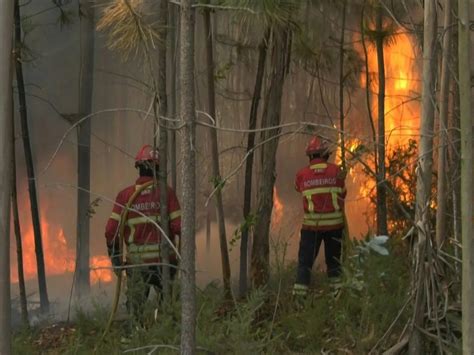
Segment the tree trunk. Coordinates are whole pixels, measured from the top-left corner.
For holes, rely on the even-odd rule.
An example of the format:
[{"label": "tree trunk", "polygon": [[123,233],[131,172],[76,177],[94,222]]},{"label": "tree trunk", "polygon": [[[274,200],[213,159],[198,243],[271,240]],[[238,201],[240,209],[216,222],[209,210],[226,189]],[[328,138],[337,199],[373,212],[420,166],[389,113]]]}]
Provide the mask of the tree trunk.
[{"label": "tree trunk", "polygon": [[11,144],[12,164],[12,177],[11,198],[11,202],[14,226],[16,246],[18,277],[21,314],[23,326],[27,327],[29,326],[26,291],[24,273],[23,262],[22,241],[21,232],[18,209],[17,190],[17,182],[15,150],[14,116],[13,111],[12,112],[11,118],[12,132]]},{"label": "tree trunk", "polygon": [[[78,158],[77,162],[78,176],[77,219],[76,262],[76,280],[75,293],[77,297],[87,296],[90,291],[90,271],[89,267],[90,251],[90,217],[89,213],[90,197],[90,170],[91,120],[87,119],[77,127],[78,143]],[[80,8],[80,53],[79,90],[79,104],[78,109],[79,117],[84,117],[92,112],[93,79],[94,61],[94,9],[89,0],[80,0],[79,4]]]},{"label": "tree trunk", "polygon": [[473,140],[472,129],[473,125],[471,105],[470,38],[470,5],[469,0],[459,0],[458,5],[459,27],[459,78],[461,125],[461,194],[462,256],[462,316],[463,354],[474,354],[474,302],[473,298],[474,286],[474,271],[473,267],[474,259],[473,226],[472,218],[473,216],[472,206],[473,192],[472,180],[473,168],[473,159],[472,150]]},{"label": "tree trunk", "polygon": [[182,246],[181,253],[182,257],[181,264],[182,275],[181,280],[181,302],[182,306],[181,323],[181,354],[195,354],[196,299],[195,290],[196,285],[195,278],[195,253],[196,249],[195,238],[196,160],[195,153],[196,141],[195,112],[194,47],[195,12],[192,6],[194,0],[181,0],[180,44],[180,86],[181,90],[180,101],[180,114],[183,125],[181,148],[182,160],[182,217]]},{"label": "tree trunk", "polygon": [[[261,149],[262,171],[259,186],[257,218],[255,229],[251,263],[251,274],[254,287],[260,287],[267,283],[269,276],[269,232],[271,220],[271,215],[273,207],[273,191],[275,180],[276,155],[278,144],[278,135],[281,129],[276,129],[269,131],[265,131],[262,135],[262,142],[267,141]],[[262,118],[262,127],[279,126],[281,118],[281,107],[284,81],[287,73],[289,45],[289,28],[278,31],[274,29],[272,43],[272,70],[269,89],[266,96],[265,107]]]},{"label": "tree trunk", "polygon": [[21,127],[25,158],[26,163],[32,220],[34,235],[35,248],[39,288],[40,302],[40,308],[42,313],[47,313],[49,310],[49,303],[46,282],[46,278],[42,240],[38,201],[37,202],[36,181],[29,133],[25,90],[24,83],[22,65],[22,55],[21,51],[22,45],[21,26],[19,1],[15,0],[15,13],[14,17],[15,21],[15,63],[17,84],[19,100],[19,107]]},{"label": "tree trunk", "polygon": [[376,44],[378,71],[378,131],[377,154],[378,159],[377,166],[377,219],[377,233],[380,235],[388,235],[387,224],[387,208],[386,185],[385,178],[386,178],[385,155],[385,77],[384,54],[383,13],[383,9],[381,5],[379,5],[378,12],[376,16],[376,29],[377,33]]},{"label": "tree trunk", "polygon": [[[160,157],[159,170],[160,211],[160,215],[161,221],[160,225],[167,236],[174,238],[170,234],[169,222],[168,199],[168,186],[167,182],[168,170],[167,156],[168,150],[168,139],[167,122],[160,117],[166,116],[168,112],[166,87],[167,79],[167,69],[166,65],[167,57],[167,52],[166,48],[167,40],[168,14],[168,0],[160,0],[160,7],[158,23],[159,22],[161,46],[159,46],[158,57],[159,76],[158,81],[158,101],[160,118],[158,120],[160,124],[159,135],[159,153]],[[170,280],[169,255],[170,246],[165,238],[161,238],[161,258],[164,265],[162,267],[162,273],[163,293],[166,300],[170,294]]]},{"label": "tree trunk", "polygon": [[426,304],[424,283],[426,275],[425,270],[426,256],[430,238],[430,205],[433,155],[432,157],[435,102],[434,94],[436,61],[435,57],[437,20],[436,5],[436,0],[427,0],[424,6],[424,28],[423,51],[423,78],[422,101],[422,110],[418,158],[417,177],[415,223],[417,227],[417,241],[414,254],[413,281],[412,286],[415,293],[414,304],[414,322],[409,343],[409,354],[423,354],[423,347],[421,335],[419,328],[423,328]]},{"label": "tree trunk", "polygon": [[209,203],[206,209],[206,252],[209,253],[211,249],[211,203]]},{"label": "tree trunk", "polygon": [[[364,54],[364,63],[366,70],[365,74],[366,84],[366,98],[367,114],[371,130],[374,147],[376,147],[377,141],[377,135],[373,117],[372,113],[371,102],[371,93],[370,89],[371,83],[370,71],[368,57],[368,53],[366,44],[365,39],[365,28],[364,24],[365,18],[365,10],[367,5],[366,0],[364,3],[361,15],[361,40],[363,48]],[[375,168],[376,174],[378,169],[377,166],[377,149],[374,149],[376,166]]]},{"label": "tree trunk", "polygon": [[[222,271],[224,290],[226,299],[232,298],[231,287],[231,273],[228,249],[227,244],[225,220],[221,188],[218,188],[215,194],[217,217],[219,232],[219,237],[221,256]],[[204,28],[206,36],[206,50],[207,72],[208,102],[209,113],[214,120],[216,128],[217,126],[216,106],[215,97],[214,72],[213,33],[211,25],[210,13],[210,9],[204,9]],[[212,171],[214,184],[220,184],[222,179],[220,174],[217,129],[210,128],[211,151],[212,157]]]},{"label": "tree trunk", "polygon": [[339,100],[340,136],[341,158],[341,165],[344,171],[346,167],[345,150],[344,118],[344,82],[345,78],[344,73],[344,42],[345,34],[346,14],[347,0],[343,0],[343,4],[342,25],[341,32],[339,54]]},{"label": "tree trunk", "polygon": [[[169,63],[169,95],[168,116],[173,119],[176,119],[177,105],[177,51],[178,36],[176,35],[177,31],[179,14],[177,6],[171,4],[168,11],[169,17],[168,35],[169,45],[169,50],[167,51]],[[172,122],[170,124],[169,139],[170,177],[171,175],[170,183],[173,190],[176,191],[177,187],[176,147],[176,131],[173,129],[176,123]]]},{"label": "tree trunk", "polygon": [[10,291],[10,235],[9,231],[10,219],[10,207],[11,169],[11,153],[12,125],[11,127],[13,113],[12,102],[12,83],[11,79],[12,57],[13,1],[2,1],[0,4],[0,286],[0,354],[10,355],[11,351],[11,314]]},{"label": "tree trunk", "polygon": [[447,137],[448,117],[449,95],[450,82],[449,65],[449,60],[451,52],[451,22],[452,0],[445,0],[444,17],[444,31],[442,51],[441,81],[440,88],[439,131],[438,163],[437,198],[436,229],[436,239],[438,248],[440,248],[446,238],[446,220],[448,195],[447,188]]},{"label": "tree trunk", "polygon": [[[252,180],[254,155],[253,151],[255,144],[255,132],[248,132],[246,153],[249,154],[246,161],[244,187],[244,201],[243,210],[244,224],[242,230],[240,250],[240,266],[239,289],[239,296],[242,297],[247,293],[248,255],[248,243],[252,190]],[[263,83],[268,45],[271,30],[267,29],[264,36],[259,45],[259,52],[256,77],[250,112],[248,129],[253,131],[256,127],[258,110]]]},{"label": "tree trunk", "polygon": [[[452,234],[455,241],[454,246],[454,254],[459,260],[460,249],[459,245],[461,244],[460,238],[462,233],[461,228],[460,206],[461,194],[461,184],[460,173],[461,169],[460,158],[461,151],[460,140],[460,108],[459,87],[458,83],[453,80],[451,82],[452,87],[451,92],[453,93],[451,121],[450,122],[449,139],[451,143],[448,150],[449,156],[449,180],[451,184],[452,196]],[[458,41],[453,41],[453,53],[458,53]],[[453,59],[453,67],[458,69],[458,57],[456,54]],[[457,262],[455,266],[456,271],[460,271]]]}]

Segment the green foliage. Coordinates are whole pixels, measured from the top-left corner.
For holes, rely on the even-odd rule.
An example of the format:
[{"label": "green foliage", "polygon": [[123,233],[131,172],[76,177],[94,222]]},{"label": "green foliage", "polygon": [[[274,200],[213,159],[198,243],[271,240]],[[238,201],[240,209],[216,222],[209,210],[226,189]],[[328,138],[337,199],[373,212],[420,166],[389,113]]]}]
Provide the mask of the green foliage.
[{"label": "green foliage", "polygon": [[155,44],[159,39],[159,30],[155,25],[153,16],[155,11],[146,1],[140,0],[114,0],[103,9],[103,13],[97,24],[97,30],[106,32],[108,36],[107,44],[110,49],[120,51],[126,59],[131,55],[137,56],[143,52],[140,51],[148,52],[151,48],[155,48]]},{"label": "green foliage", "polygon": [[285,27],[289,25],[297,26],[295,21],[294,23],[294,16],[301,2],[294,0],[262,0],[258,1],[250,0],[220,0],[215,3],[223,8],[228,7],[229,9],[240,10],[238,14],[245,16],[241,19],[246,20],[249,14],[254,16],[256,21],[264,28],[277,27]]},{"label": "green foliage", "polygon": [[416,187],[416,165],[418,152],[416,140],[410,139],[408,145],[401,145],[395,146],[392,150],[387,153],[387,162],[386,169],[390,186],[397,197],[396,202],[392,194],[388,195],[388,218],[393,230],[397,230],[406,233],[411,226],[411,222],[407,221],[405,216],[401,209],[402,208],[413,216],[415,211]]},{"label": "green foliage", "polygon": [[[198,343],[215,353],[225,353],[242,354],[259,352],[264,350],[264,344],[261,340],[263,336],[261,328],[255,326],[257,313],[261,310],[266,298],[266,293],[261,290],[257,290],[251,293],[246,301],[236,304],[234,310],[223,315],[220,319],[216,317],[215,312],[206,314],[202,319],[208,318],[212,323],[201,323],[198,327]],[[209,298],[205,301],[210,306],[215,303],[215,299]],[[212,310],[212,307],[207,307],[207,311]],[[204,316],[203,311],[200,315]]]},{"label": "green foliage", "polygon": [[[413,224],[407,217],[407,212],[410,216],[414,216],[415,210],[416,184],[416,166],[418,155],[417,142],[411,138],[407,144],[403,145],[396,145],[386,152],[386,168],[388,188],[394,193],[387,193],[387,212],[390,230],[395,236],[404,237]],[[366,153],[370,153],[365,146],[360,146],[353,151],[353,158],[361,159],[365,156],[366,163],[370,166],[375,166],[374,156]],[[375,190],[369,195],[371,202],[375,206],[377,202],[376,197]],[[364,172],[369,179],[374,179],[373,175],[364,168]],[[433,190],[435,187],[435,182],[433,182]]]},{"label": "green foliage", "polygon": [[214,176],[211,180],[213,187],[216,189],[222,190],[226,182],[226,180],[225,180],[220,177]]},{"label": "green foliage", "polygon": [[[343,262],[344,274],[339,284],[335,285],[329,283],[325,275],[315,272],[308,299],[297,305],[290,295],[295,272],[294,265],[273,274],[267,288],[255,290],[244,300],[231,304],[223,303],[223,289],[215,282],[197,292],[197,335],[198,353],[235,354],[260,353],[264,354],[287,353],[317,353],[322,350],[332,352],[368,353],[393,322],[406,300],[409,280],[408,261],[404,253],[393,252],[393,240],[388,241],[387,249],[391,253],[386,256],[377,254],[371,246],[371,240],[360,241],[348,241],[346,247],[350,256]],[[64,335],[54,337],[55,341],[44,341],[47,328],[38,328],[16,334],[14,338],[14,353],[72,354],[107,353],[113,354],[128,351],[138,354],[147,353],[156,347],[156,353],[174,354],[179,347],[180,337],[180,302],[176,299],[158,306],[156,301],[148,301],[142,326],[126,320],[114,322],[111,332],[103,343],[99,342],[109,311],[106,307],[97,306],[93,312],[77,312],[74,323],[54,328]],[[382,343],[382,350],[394,344],[408,317],[409,310],[405,310],[395,325],[393,334]]]},{"label": "green foliage", "polygon": [[251,213],[247,217],[239,226],[234,232],[232,238],[229,243],[231,250],[237,243],[241,238],[243,230],[247,230],[251,233],[257,221],[257,217],[256,215]]},{"label": "green foliage", "polygon": [[102,201],[101,197],[94,199],[90,204],[86,213],[89,218],[92,218],[96,213],[96,208],[100,206],[100,204]]},{"label": "green foliage", "polygon": [[37,352],[37,350],[33,340],[37,338],[38,334],[38,329],[23,329],[21,332],[16,333],[12,339],[12,346],[14,354],[33,354]]},{"label": "green foliage", "polygon": [[[399,312],[407,298],[407,294],[409,279],[409,266],[405,257],[394,255],[383,256],[373,251],[370,240],[360,241],[347,241],[348,254],[353,256],[343,262],[343,276],[339,284],[330,284],[324,276],[320,275],[313,281],[312,291],[309,297],[304,301],[304,312],[291,312],[291,306],[286,306],[289,310],[284,311],[280,321],[279,328],[285,329],[286,337],[285,346],[289,347],[291,351],[306,353],[315,353],[323,350],[333,353],[355,353],[359,354],[368,353],[389,327]],[[394,344],[410,313],[406,310],[395,325],[394,330],[394,338],[389,337],[384,347]]]},{"label": "green foliage", "polygon": [[347,249],[346,254],[347,259],[343,266],[344,270],[344,275],[343,282],[335,286],[337,290],[347,289],[350,290],[361,291],[368,287],[366,274],[365,273],[365,266],[369,259],[374,255],[389,256],[389,251],[386,244],[389,238],[386,236],[377,236],[370,238],[366,237],[365,240],[356,240],[352,241],[348,240],[345,241]]}]

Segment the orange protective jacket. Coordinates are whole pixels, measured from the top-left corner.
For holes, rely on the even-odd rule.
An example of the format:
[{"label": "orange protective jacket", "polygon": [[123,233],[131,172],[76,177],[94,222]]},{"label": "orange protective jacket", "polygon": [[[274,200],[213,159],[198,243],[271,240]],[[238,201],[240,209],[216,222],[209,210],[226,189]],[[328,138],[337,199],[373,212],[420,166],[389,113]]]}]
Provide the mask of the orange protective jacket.
[{"label": "orange protective jacket", "polygon": [[336,230],[344,227],[344,201],[346,194],[344,179],[344,173],[338,165],[330,163],[323,159],[312,159],[308,166],[297,172],[295,183],[295,189],[302,194],[304,213],[302,229],[307,230]]},{"label": "orange protective jacket", "polygon": [[[127,263],[134,264],[160,262],[160,245],[162,234],[152,222],[153,221],[160,225],[160,190],[152,186],[142,191],[132,203],[131,207],[128,213],[127,219],[124,230],[124,241],[127,248]],[[105,234],[108,248],[113,248],[118,250],[119,234],[119,229],[122,212],[137,188],[153,179],[152,177],[141,177],[136,180],[136,184],[128,187],[118,193],[112,213],[107,223]],[[179,203],[175,193],[169,186],[167,191],[169,222],[170,238],[174,243],[174,236],[181,234],[181,213]],[[169,260],[176,260],[176,256],[172,252]]]}]

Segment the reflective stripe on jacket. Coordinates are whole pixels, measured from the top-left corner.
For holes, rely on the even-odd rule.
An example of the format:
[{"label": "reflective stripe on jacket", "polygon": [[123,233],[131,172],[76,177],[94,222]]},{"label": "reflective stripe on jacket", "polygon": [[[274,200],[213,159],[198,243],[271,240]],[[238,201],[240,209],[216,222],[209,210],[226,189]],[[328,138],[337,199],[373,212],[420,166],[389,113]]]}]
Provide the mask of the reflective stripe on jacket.
[{"label": "reflective stripe on jacket", "polygon": [[[160,190],[151,186],[142,191],[132,203],[125,222],[124,235],[124,241],[127,248],[127,256],[128,262],[134,264],[160,261],[160,251],[161,233],[153,223],[160,225],[161,221],[160,214]],[[118,236],[121,217],[123,211],[123,207],[127,204],[134,193],[140,186],[152,180],[152,177],[140,177],[135,184],[124,189],[117,196],[112,213],[107,223],[105,235],[108,247],[116,246],[119,240]],[[181,231],[181,213],[179,203],[173,190],[168,187],[167,195],[169,220],[170,238],[174,242],[174,235],[180,235]],[[175,255],[170,255],[171,260],[175,259]]]},{"label": "reflective stripe on jacket", "polygon": [[296,175],[295,186],[296,190],[302,194],[304,212],[304,216],[302,229],[311,230],[333,230],[343,228],[344,224],[344,200],[346,193],[343,174],[340,167],[334,164],[326,162],[324,159],[313,159],[308,166],[300,170]]}]

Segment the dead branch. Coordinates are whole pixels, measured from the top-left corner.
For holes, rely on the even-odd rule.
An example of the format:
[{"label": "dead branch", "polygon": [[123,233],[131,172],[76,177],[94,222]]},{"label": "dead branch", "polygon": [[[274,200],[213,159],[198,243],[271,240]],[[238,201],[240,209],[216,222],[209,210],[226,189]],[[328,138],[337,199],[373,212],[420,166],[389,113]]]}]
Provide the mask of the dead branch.
[{"label": "dead branch", "polygon": [[393,328],[396,324],[408,305],[409,305],[414,295],[410,295],[406,301],[393,321],[389,327],[383,335],[377,342],[370,351],[369,354],[371,354],[375,352],[375,351],[382,342],[391,332]]},{"label": "dead branch", "polygon": [[409,340],[409,337],[407,336],[400,341],[382,354],[385,355],[395,355],[402,351],[407,345]]}]

